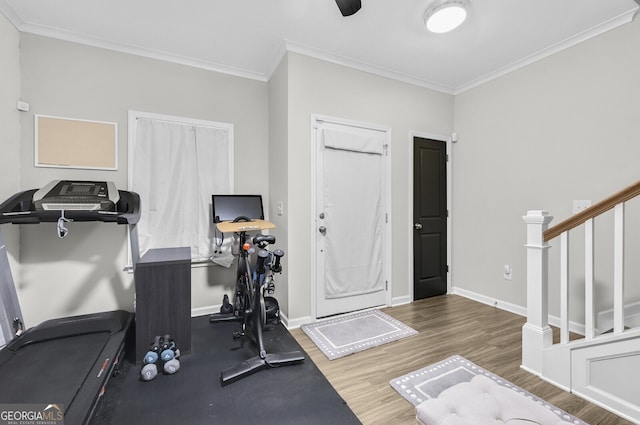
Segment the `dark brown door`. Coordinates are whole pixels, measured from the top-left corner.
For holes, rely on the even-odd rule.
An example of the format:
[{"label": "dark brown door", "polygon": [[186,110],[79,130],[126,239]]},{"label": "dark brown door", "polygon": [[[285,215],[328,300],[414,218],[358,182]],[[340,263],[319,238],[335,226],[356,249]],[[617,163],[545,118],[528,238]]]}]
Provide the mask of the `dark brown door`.
[{"label": "dark brown door", "polygon": [[447,290],[447,196],[446,167],[447,159],[446,142],[414,137],[414,180],[413,221],[414,233],[413,241],[414,253],[414,299],[418,299],[445,294]]}]

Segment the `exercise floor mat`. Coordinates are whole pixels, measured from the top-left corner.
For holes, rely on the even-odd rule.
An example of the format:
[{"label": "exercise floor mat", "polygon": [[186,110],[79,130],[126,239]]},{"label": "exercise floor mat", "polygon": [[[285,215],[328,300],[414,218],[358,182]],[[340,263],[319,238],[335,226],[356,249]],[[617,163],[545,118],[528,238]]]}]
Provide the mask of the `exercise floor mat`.
[{"label": "exercise floor mat", "polygon": [[[136,365],[134,358],[124,361],[119,375],[110,379],[108,386],[98,405],[90,425],[139,425],[143,424],[172,425],[178,423],[194,425],[228,425],[336,424],[347,425],[361,423],[305,352],[305,360],[301,363],[262,370],[223,386],[220,381],[220,372],[257,355],[255,345],[246,338],[235,340],[232,333],[238,329],[238,323],[210,323],[208,316],[192,318],[192,350],[190,355],[180,358],[180,370],[174,375],[160,374],[150,381],[146,382],[140,380],[141,365]],[[269,353],[303,350],[287,330],[281,324],[264,331],[265,347]]]}]

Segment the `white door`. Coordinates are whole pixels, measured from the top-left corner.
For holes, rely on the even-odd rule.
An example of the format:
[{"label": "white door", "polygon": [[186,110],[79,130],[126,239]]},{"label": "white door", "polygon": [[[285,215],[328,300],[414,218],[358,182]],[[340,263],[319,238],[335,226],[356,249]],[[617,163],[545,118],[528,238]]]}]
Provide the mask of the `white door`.
[{"label": "white door", "polygon": [[387,218],[386,167],[388,131],[325,121],[315,120],[316,164],[315,240],[316,244],[316,317],[324,317],[387,304],[388,281],[386,271]]}]

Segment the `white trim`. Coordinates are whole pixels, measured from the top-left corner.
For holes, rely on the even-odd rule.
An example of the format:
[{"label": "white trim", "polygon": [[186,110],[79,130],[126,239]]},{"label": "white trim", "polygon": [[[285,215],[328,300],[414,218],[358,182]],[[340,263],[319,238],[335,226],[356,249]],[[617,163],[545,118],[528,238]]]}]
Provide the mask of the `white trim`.
[{"label": "white trim", "polygon": [[446,145],[446,153],[448,158],[446,166],[446,176],[447,208],[448,212],[447,223],[447,264],[449,268],[447,275],[447,293],[451,293],[452,289],[453,276],[452,257],[452,231],[453,213],[452,202],[453,196],[452,192],[453,164],[452,138],[432,133],[417,131],[410,131],[409,134],[408,164],[407,168],[408,172],[408,186],[409,190],[408,209],[408,240],[409,254],[407,255],[408,267],[408,276],[410,276],[409,296],[412,301],[414,298],[414,278],[413,237],[414,233],[413,224],[413,177],[414,171],[413,167],[414,161],[413,151],[414,143],[414,138],[417,137],[444,142]]},{"label": "white trim", "polygon": [[411,296],[407,295],[403,296],[397,297],[392,298],[391,306],[395,307],[397,306],[411,304],[413,301]]},{"label": "white trim", "polygon": [[[441,85],[428,81],[418,77],[383,68],[378,66],[354,60],[354,59],[334,54],[307,46],[286,39],[284,40],[286,52],[292,52],[327,62],[379,76],[421,87],[448,94],[455,94],[455,88]],[[272,65],[269,69],[275,69]],[[270,78],[269,74],[266,79]]]},{"label": "white trim", "polygon": [[245,78],[264,82],[268,81],[266,73],[233,67],[191,57],[173,54],[164,51],[128,45],[102,39],[85,34],[78,34],[63,30],[44,26],[21,22],[15,27],[21,32],[43,36],[61,40],[109,50],[141,57],[153,59],[221,73]]},{"label": "white trim", "polygon": [[285,316],[281,313],[281,320],[284,326],[289,330],[299,328],[305,324],[316,322],[311,316],[306,316],[294,319],[290,319]]},{"label": "white trim", "polygon": [[[315,322],[310,316],[307,316],[291,320],[280,310],[280,320],[285,327],[289,330],[300,327],[300,326],[305,324]],[[206,316],[219,312],[221,307],[221,304],[211,305],[191,309],[191,317],[195,317]]]},{"label": "white trim", "polygon": [[[457,295],[491,306],[513,313],[526,318],[527,316],[527,308],[514,304],[503,301],[457,287],[452,288],[452,294]],[[585,329],[584,325],[570,320],[569,325],[569,331],[581,335],[585,335]],[[559,327],[561,321],[559,317],[550,315],[548,321],[550,326]]]},{"label": "white trim", "polygon": [[624,13],[605,22],[555,44],[505,66],[499,69],[457,87],[452,93],[456,95],[491,81],[550,56],[604,33],[624,24],[631,22],[638,9]]},{"label": "white trim", "polygon": [[264,82],[268,81],[287,52],[294,52],[365,72],[440,92],[456,95],[517,70],[631,21],[638,9],[631,10],[583,32],[485,75],[454,87],[449,87],[415,76],[402,73],[334,54],[297,43],[291,40],[285,39],[264,72],[243,69],[184,56],[171,54],[167,52],[116,43],[85,34],[78,34],[50,27],[27,23],[4,1],[0,1],[0,10],[14,27],[21,32],[34,34],[129,54],[193,67]]},{"label": "white trim", "polygon": [[386,232],[386,240],[384,256],[384,271],[387,284],[385,297],[386,306],[392,306],[391,296],[393,287],[391,270],[392,266],[391,244],[392,238],[391,196],[391,128],[377,124],[340,118],[317,114],[310,114],[310,168],[311,177],[310,204],[310,227],[309,232],[311,244],[310,255],[310,300],[311,304],[310,312],[312,320],[317,319],[317,278],[316,237],[317,227],[316,218],[317,196],[317,137],[316,132],[318,123],[329,123],[362,128],[386,133],[386,142],[387,146],[385,158],[385,184],[386,188],[385,195],[385,209],[387,216],[385,232]]},{"label": "white trim", "polygon": [[191,310],[191,317],[197,317],[201,316],[210,315],[212,314],[220,311],[220,305],[213,305],[209,306],[205,306],[203,307],[193,308]]},{"label": "white trim", "polygon": [[485,295],[466,290],[455,286],[452,290],[452,294],[458,295],[480,303],[513,313],[523,317],[527,317],[527,308],[514,304],[498,300]]}]

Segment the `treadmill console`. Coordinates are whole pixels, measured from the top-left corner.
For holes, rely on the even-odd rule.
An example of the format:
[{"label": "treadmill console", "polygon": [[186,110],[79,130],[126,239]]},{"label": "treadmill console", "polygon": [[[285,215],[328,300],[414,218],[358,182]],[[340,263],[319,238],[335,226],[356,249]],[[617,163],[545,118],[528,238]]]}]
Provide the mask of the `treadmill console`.
[{"label": "treadmill console", "polygon": [[36,211],[65,210],[98,211],[115,211],[117,203],[119,199],[119,192],[112,182],[57,180],[51,182],[37,191],[33,195],[33,204]]}]

